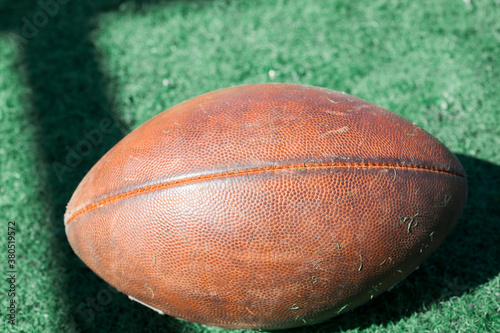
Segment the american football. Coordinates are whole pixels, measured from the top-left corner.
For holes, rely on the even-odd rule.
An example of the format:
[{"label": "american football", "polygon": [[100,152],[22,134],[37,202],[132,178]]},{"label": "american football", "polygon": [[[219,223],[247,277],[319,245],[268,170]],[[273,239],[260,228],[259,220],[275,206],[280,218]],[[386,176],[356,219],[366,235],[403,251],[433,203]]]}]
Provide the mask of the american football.
[{"label": "american football", "polygon": [[68,239],[75,253],[101,278],[131,298],[163,314],[202,324],[227,328],[280,329],[314,324],[352,310],[377,296],[407,276],[435,250],[457,222],[467,199],[466,173],[457,158],[435,138],[413,123],[388,110],[350,95],[319,87],[275,83],[238,86],[215,91],[191,99],[166,110],[131,132],[98,161],[81,182],[68,203],[64,222]]}]

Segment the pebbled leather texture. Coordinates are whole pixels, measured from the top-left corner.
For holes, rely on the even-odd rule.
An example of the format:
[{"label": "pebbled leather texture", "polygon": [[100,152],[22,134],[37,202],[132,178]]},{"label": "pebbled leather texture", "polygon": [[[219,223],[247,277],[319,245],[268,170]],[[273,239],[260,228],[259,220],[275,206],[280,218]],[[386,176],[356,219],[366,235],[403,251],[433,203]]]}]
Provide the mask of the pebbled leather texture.
[{"label": "pebbled leather texture", "polygon": [[186,101],[160,114],[133,131],[106,154],[84,178],[68,204],[65,219],[67,236],[76,254],[103,279],[121,291],[167,314],[195,322],[227,328],[250,328],[277,329],[313,324],[353,309],[376,296],[406,276],[436,248],[456,223],[466,202],[467,186],[465,173],[457,158],[436,139],[414,124],[387,110],[355,97],[323,88],[288,84],[256,84],[218,90]]}]

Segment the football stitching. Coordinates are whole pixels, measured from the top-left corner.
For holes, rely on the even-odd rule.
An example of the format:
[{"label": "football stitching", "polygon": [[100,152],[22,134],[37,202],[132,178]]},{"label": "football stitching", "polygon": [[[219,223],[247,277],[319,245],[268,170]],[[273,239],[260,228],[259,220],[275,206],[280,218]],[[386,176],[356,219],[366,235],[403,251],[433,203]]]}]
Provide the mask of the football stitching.
[{"label": "football stitching", "polygon": [[175,186],[192,183],[200,181],[224,178],[235,176],[249,175],[264,172],[296,169],[300,172],[306,169],[312,169],[330,167],[367,167],[416,170],[423,170],[448,174],[464,178],[466,177],[462,174],[444,169],[433,167],[413,165],[405,165],[377,163],[318,163],[316,164],[312,163],[308,165],[304,164],[299,165],[275,166],[260,168],[230,171],[214,174],[198,176],[174,181],[151,185],[119,194],[114,195],[106,199],[101,200],[91,204],[79,210],[69,218],[65,225],[67,225],[80,216],[101,207],[118,201],[122,199],[126,199],[137,196],[141,194],[155,191]]}]

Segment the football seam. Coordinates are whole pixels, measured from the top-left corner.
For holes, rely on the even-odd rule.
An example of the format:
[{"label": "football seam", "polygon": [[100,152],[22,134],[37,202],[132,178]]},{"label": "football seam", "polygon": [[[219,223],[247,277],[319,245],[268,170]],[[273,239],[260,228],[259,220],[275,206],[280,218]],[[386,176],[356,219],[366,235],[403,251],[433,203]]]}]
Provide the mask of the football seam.
[{"label": "football seam", "polygon": [[308,169],[344,167],[371,168],[378,168],[401,169],[429,171],[448,174],[463,178],[466,178],[465,175],[450,170],[434,167],[414,165],[403,165],[383,163],[312,163],[307,165],[305,163],[298,165],[274,166],[240,170],[230,171],[193,177],[151,185],[117,194],[90,204],[78,210],[72,215],[68,219],[65,225],[67,225],[80,216],[103,206],[111,204],[120,200],[134,197],[138,195],[176,186],[188,184],[201,181],[247,175],[274,171],[298,169],[298,171],[302,171]]}]

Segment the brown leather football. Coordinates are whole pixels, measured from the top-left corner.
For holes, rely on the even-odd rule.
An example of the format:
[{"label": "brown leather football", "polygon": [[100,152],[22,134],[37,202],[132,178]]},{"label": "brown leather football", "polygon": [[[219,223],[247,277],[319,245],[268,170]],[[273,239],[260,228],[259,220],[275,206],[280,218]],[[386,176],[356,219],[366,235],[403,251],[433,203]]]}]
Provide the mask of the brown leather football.
[{"label": "brown leather football", "polygon": [[316,323],[353,309],[378,295],[408,275],[439,245],[457,221],[466,202],[467,185],[465,172],[457,158],[436,139],[414,124],[387,110],[355,97],[323,88],[288,84],[256,84],[218,90],[186,101],[160,114],[133,131],[106,154],[84,178],[68,204],[65,216],[66,233],[73,250],[91,269],[115,288],[162,313],[199,323],[227,328],[279,329]]}]

